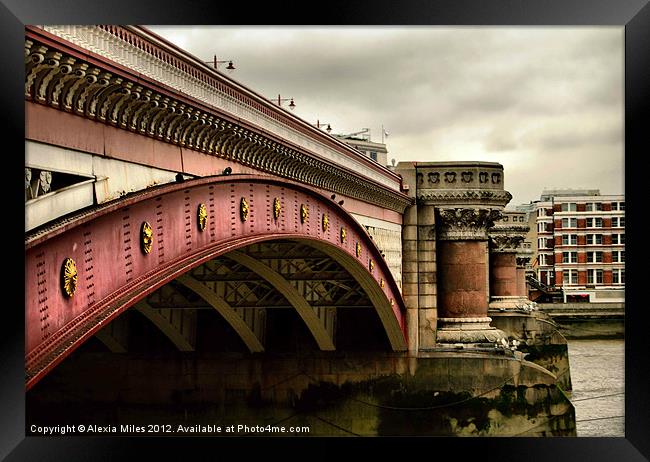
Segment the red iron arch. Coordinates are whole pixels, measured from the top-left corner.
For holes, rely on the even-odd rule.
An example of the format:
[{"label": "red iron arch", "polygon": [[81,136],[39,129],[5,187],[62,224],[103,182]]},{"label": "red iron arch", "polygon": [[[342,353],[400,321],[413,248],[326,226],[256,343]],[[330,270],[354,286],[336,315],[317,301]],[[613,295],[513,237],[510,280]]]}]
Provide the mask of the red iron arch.
[{"label": "red iron arch", "polygon": [[297,239],[307,241],[339,262],[364,288],[378,313],[393,350],[406,351],[405,307],[398,288],[380,252],[363,227],[339,205],[322,194],[300,184],[257,175],[232,175],[203,178],[151,188],[61,220],[26,236],[26,385],[28,390],[78,346],[128,308],[154,290],[208,260],[254,243],[276,239]]}]

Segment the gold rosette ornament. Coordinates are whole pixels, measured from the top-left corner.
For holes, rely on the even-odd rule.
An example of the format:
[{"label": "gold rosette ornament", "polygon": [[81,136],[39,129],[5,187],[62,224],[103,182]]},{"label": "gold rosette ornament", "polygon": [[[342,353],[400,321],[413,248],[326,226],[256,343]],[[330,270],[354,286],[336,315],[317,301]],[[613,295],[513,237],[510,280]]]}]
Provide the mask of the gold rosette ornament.
[{"label": "gold rosette ornament", "polygon": [[151,225],[146,221],[142,223],[141,230],[141,244],[142,250],[145,254],[149,254],[151,252],[153,243],[153,231]]},{"label": "gold rosette ornament", "polygon": [[327,232],[329,228],[329,219],[327,214],[323,214],[322,223],[322,228],[323,232]]},{"label": "gold rosette ornament", "polygon": [[203,231],[206,227],[208,219],[208,215],[206,206],[204,203],[200,203],[198,209],[197,214],[198,222],[198,226],[200,231]]},{"label": "gold rosette ornament", "polygon": [[345,243],[346,239],[346,229],[343,227],[342,226],[340,233],[340,237],[341,243]]},{"label": "gold rosette ornament", "polygon": [[240,212],[241,220],[243,221],[247,221],[249,214],[250,208],[249,210],[249,205],[247,201],[244,197],[242,197],[240,203]]},{"label": "gold rosette ornament", "polygon": [[369,270],[372,272],[374,268],[374,262],[371,258],[369,261]]},{"label": "gold rosette ornament", "polygon": [[362,250],[361,246],[359,242],[357,242],[356,245],[356,256],[359,257],[361,256],[361,250]]},{"label": "gold rosette ornament", "polygon": [[74,260],[70,258],[66,258],[63,263],[62,267],[61,276],[62,287],[67,297],[72,297],[76,291],[77,285],[78,273],[76,264]]},{"label": "gold rosette ornament", "polygon": [[300,212],[300,216],[301,222],[303,225],[305,222],[309,217],[309,208],[305,204],[301,204]]},{"label": "gold rosette ornament", "polygon": [[276,197],[274,200],[273,207],[273,212],[274,220],[277,221],[280,216],[281,212],[281,204],[280,199]]}]

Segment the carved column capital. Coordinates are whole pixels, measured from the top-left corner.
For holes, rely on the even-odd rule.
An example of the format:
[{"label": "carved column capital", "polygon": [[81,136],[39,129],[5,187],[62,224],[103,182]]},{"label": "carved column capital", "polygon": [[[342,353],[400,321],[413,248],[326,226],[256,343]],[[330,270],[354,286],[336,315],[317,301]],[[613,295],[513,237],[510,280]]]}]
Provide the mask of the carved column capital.
[{"label": "carved column capital", "polygon": [[442,240],[487,240],[487,231],[502,215],[501,211],[493,209],[465,208],[439,208],[437,211],[438,238]]},{"label": "carved column capital", "polygon": [[507,253],[507,252],[511,253],[519,251],[520,244],[524,241],[525,237],[521,235],[496,234],[498,235],[490,235],[489,239],[490,243],[490,248],[491,252]]},{"label": "carved column capital", "polygon": [[531,258],[530,256],[517,256],[516,259],[517,266],[524,269],[529,262],[530,264]]}]

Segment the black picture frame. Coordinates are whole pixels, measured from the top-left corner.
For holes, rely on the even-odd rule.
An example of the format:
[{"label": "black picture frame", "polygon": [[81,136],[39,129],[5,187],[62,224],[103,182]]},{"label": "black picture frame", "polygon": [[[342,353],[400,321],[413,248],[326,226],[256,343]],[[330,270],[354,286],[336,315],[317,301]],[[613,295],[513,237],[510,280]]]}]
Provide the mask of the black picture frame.
[{"label": "black picture frame", "polygon": [[[268,454],[290,455],[306,442],[324,447],[327,457],[335,457],[339,449],[394,450],[403,457],[466,458],[474,455],[482,460],[626,461],[650,459],[650,406],[648,329],[641,297],[644,287],[640,280],[643,259],[642,222],[648,130],[644,124],[650,109],[650,7],[647,0],[432,0],[354,2],[303,2],[297,7],[273,2],[243,4],[198,0],[180,1],[162,0],[97,2],[88,0],[70,0],[63,2],[48,0],[3,0],[0,6],[0,40],[3,56],[1,117],[5,131],[3,161],[5,171],[3,220],[5,277],[3,281],[2,326],[0,366],[0,457],[10,461],[39,460],[127,460],[155,447],[169,457],[190,457],[207,453],[210,459],[235,457],[229,450],[234,445],[248,456],[256,450]],[[627,277],[626,306],[630,307],[626,317],[626,371],[625,438],[483,438],[461,439],[433,438],[381,438],[358,440],[264,438],[262,444],[242,438],[228,440],[223,438],[87,438],[69,437],[49,438],[25,437],[24,343],[24,291],[10,278],[16,270],[18,280],[24,275],[23,257],[19,243],[23,235],[24,207],[19,185],[21,157],[24,147],[23,52],[24,24],[159,24],[394,25],[568,25],[625,25],[625,177],[627,245],[635,251],[627,251]],[[301,457],[310,457],[314,452],[304,452]]]}]

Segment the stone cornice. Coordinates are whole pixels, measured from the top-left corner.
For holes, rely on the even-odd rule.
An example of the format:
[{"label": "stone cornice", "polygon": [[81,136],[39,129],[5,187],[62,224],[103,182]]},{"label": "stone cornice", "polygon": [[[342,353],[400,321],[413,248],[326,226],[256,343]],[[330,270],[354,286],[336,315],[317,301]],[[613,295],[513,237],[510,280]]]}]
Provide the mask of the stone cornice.
[{"label": "stone cornice", "polygon": [[473,205],[503,207],[511,200],[512,196],[508,191],[498,190],[464,190],[442,189],[418,189],[417,194],[417,199],[419,203],[427,203],[435,205]]},{"label": "stone cornice", "polygon": [[488,237],[487,230],[493,225],[494,221],[501,217],[501,211],[493,209],[479,208],[465,208],[456,207],[452,208],[436,208],[436,222],[438,230],[437,238],[441,240],[486,240]]},{"label": "stone cornice", "polygon": [[221,113],[184,99],[107,64],[96,62],[27,38],[25,45],[25,99],[162,141],[224,158],[258,170],[307,184],[325,190],[342,194],[401,213],[413,200],[399,192],[364,178],[352,170],[326,161],[274,135],[235,118],[228,118]]},{"label": "stone cornice", "polygon": [[517,234],[526,235],[530,230],[530,226],[526,225],[504,225],[497,221],[494,226],[494,227],[490,229],[490,234],[496,233],[507,234]]}]

